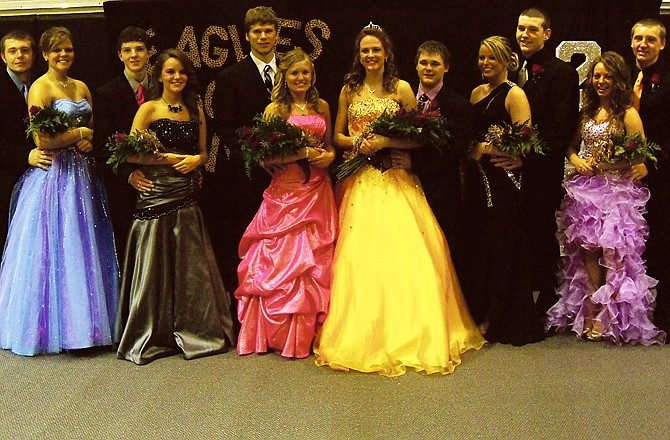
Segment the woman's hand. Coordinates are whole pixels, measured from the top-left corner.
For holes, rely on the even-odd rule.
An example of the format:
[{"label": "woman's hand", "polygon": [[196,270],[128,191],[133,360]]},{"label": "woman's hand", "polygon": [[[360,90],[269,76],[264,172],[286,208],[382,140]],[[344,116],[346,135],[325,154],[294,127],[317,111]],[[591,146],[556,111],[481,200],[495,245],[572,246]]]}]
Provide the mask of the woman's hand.
[{"label": "woman's hand", "polygon": [[183,174],[187,174],[193,171],[202,164],[202,159],[200,155],[181,155],[182,159],[172,166],[177,171]]},{"label": "woman's hand", "polygon": [[570,163],[573,165],[579,174],[590,177],[596,175],[599,168],[593,166],[588,160],[584,159],[577,155],[578,154],[572,153],[569,158]]},{"label": "woman's hand", "polygon": [[81,152],[84,153],[88,153],[92,151],[93,150],[93,146],[89,138],[83,138],[75,143],[76,148]]},{"label": "woman's hand", "polygon": [[320,147],[311,149],[317,154],[310,154],[309,163],[313,166],[320,169],[325,169],[331,164],[335,157],[334,153]]},{"label": "woman's hand", "polygon": [[389,140],[387,137],[376,134],[373,133],[369,136],[365,138],[361,144],[360,152],[368,156],[372,156],[378,151],[388,146]]}]

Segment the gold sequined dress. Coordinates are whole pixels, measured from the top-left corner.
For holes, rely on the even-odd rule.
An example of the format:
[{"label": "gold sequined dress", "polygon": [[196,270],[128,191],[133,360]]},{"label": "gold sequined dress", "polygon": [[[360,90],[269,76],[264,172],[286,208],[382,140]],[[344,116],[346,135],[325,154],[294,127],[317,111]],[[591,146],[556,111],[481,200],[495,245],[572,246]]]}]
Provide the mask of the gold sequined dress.
[{"label": "gold sequined dress", "polygon": [[[451,260],[446,240],[426,200],[419,179],[403,170],[392,169],[383,173],[369,165],[344,181],[341,188],[342,198],[339,215],[340,233],[335,251],[330,312],[314,345],[317,365],[327,365],[335,369],[377,373],[387,376],[404,375],[407,366],[428,373],[449,374],[461,361],[461,354],[470,349],[479,349],[485,342],[473,323],[463,297]],[[396,111],[399,105],[387,97],[355,101],[348,109],[349,134],[356,135],[385,110]]]}]

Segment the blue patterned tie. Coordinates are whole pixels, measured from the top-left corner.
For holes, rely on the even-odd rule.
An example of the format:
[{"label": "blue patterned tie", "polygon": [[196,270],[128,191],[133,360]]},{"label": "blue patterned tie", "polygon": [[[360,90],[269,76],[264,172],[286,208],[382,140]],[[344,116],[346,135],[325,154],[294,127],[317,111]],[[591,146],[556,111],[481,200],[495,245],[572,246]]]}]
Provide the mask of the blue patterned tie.
[{"label": "blue patterned tie", "polygon": [[423,112],[429,99],[428,95],[424,93],[418,98],[418,106],[419,110]]}]

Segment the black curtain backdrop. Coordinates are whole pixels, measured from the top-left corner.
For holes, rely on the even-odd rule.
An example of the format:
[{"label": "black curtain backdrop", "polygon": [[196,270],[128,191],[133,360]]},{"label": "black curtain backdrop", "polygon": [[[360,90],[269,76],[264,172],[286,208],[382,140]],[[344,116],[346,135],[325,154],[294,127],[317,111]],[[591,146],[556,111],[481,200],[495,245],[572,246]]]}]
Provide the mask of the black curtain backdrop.
[{"label": "black curtain backdrop", "polygon": [[[415,86],[414,60],[416,48],[425,40],[436,39],[445,42],[452,54],[450,70],[446,77],[448,85],[465,96],[480,82],[476,59],[480,40],[491,35],[504,35],[513,41],[518,14],[527,7],[537,6],[546,10],[552,18],[552,36],[547,45],[553,50],[563,40],[595,41],[605,50],[615,50],[632,62],[629,34],[632,24],[642,17],[658,17],[661,0],[613,0],[603,1],[581,0],[541,1],[495,0],[437,1],[430,4],[393,0],[368,0],[357,3],[358,8],[351,8],[351,2],[342,0],[272,0],[263,3],[273,7],[281,19],[278,52],[285,52],[299,45],[314,57],[317,71],[317,86],[335,113],[343,76],[349,69],[353,60],[353,40],[357,32],[370,21],[384,27],[394,39],[396,60],[401,76]],[[51,16],[34,16],[26,18],[4,17],[0,19],[0,32],[5,33],[14,28],[23,28],[38,37],[47,28],[57,25],[65,26],[72,30],[77,58],[70,75],[86,82],[93,90],[119,73],[123,67],[116,54],[116,36],[127,25],[137,25],[150,31],[150,50],[152,54],[171,47],[179,47],[188,53],[196,68],[207,113],[211,117],[211,95],[216,72],[238,61],[250,51],[244,35],[243,18],[247,9],[260,3],[246,0],[232,1],[208,0],[174,2],[176,1],[117,1],[104,3],[104,14]],[[34,77],[45,71],[43,59],[39,55]],[[584,61],[584,56],[575,56],[572,62],[576,67]],[[668,26],[667,17],[661,17]]]}]

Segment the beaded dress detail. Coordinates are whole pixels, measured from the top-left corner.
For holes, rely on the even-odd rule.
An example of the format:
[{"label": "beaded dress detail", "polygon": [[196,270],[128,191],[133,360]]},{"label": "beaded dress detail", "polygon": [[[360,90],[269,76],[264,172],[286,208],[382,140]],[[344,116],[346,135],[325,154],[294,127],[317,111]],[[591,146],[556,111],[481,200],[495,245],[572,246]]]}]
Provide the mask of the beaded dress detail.
[{"label": "beaded dress detail", "polygon": [[[342,196],[339,214],[340,231],[335,251],[330,311],[314,345],[317,365],[327,365],[335,369],[378,373],[387,376],[403,375],[407,367],[428,373],[450,374],[461,362],[461,354],[470,349],[479,349],[485,342],[470,318],[450,256],[446,240],[424,196],[421,185],[416,176],[400,169],[390,169],[383,173],[372,166],[366,166],[341,184]],[[398,103],[388,98],[375,98],[355,101],[348,109],[350,136],[362,133],[370,122],[386,111],[393,112],[399,108]]]},{"label": "beaded dress detail", "polygon": [[[177,172],[169,165],[143,165],[142,169],[148,179],[154,181],[154,188],[146,192],[139,192],[124,261],[119,318],[115,330],[121,338],[117,355],[138,364],[146,364],[158,358],[180,353],[187,359],[225,352],[234,345],[234,338],[229,295],[225,290],[213,253],[209,237],[196,197],[199,190],[197,170],[186,175]],[[196,154],[198,150],[199,124],[197,120],[179,121],[163,118],[151,122],[150,127],[169,153]]]},{"label": "beaded dress detail", "polygon": [[[557,214],[558,239],[565,253],[559,274],[558,301],[547,313],[546,327],[562,330],[570,328],[578,335],[583,335],[585,318],[594,314],[598,327],[603,329],[603,337],[619,344],[626,343],[647,345],[664,343],[666,335],[650,321],[655,297],[651,290],[658,281],[646,275],[646,268],[642,257],[648,232],[647,224],[643,216],[650,194],[647,188],[624,177],[618,171],[601,173],[591,177],[577,174],[564,182],[564,187],[567,193]],[[610,136],[614,131],[607,120],[600,123],[590,120],[584,124],[581,132],[583,143],[579,156],[597,161],[608,157],[611,146]],[[603,252],[599,264],[607,269],[605,284],[597,288],[590,283],[582,257],[582,249]]]},{"label": "beaded dress detail", "polygon": [[[113,343],[112,331],[118,299],[118,269],[112,229],[104,188],[89,161],[89,157],[72,146],[52,151],[52,162],[47,171],[32,166],[15,185],[13,197],[15,201],[0,273],[0,345],[20,355],[51,353]],[[82,124],[90,119],[91,107],[86,100],[76,101],[57,99],[52,106],[68,114],[73,122]]]}]

